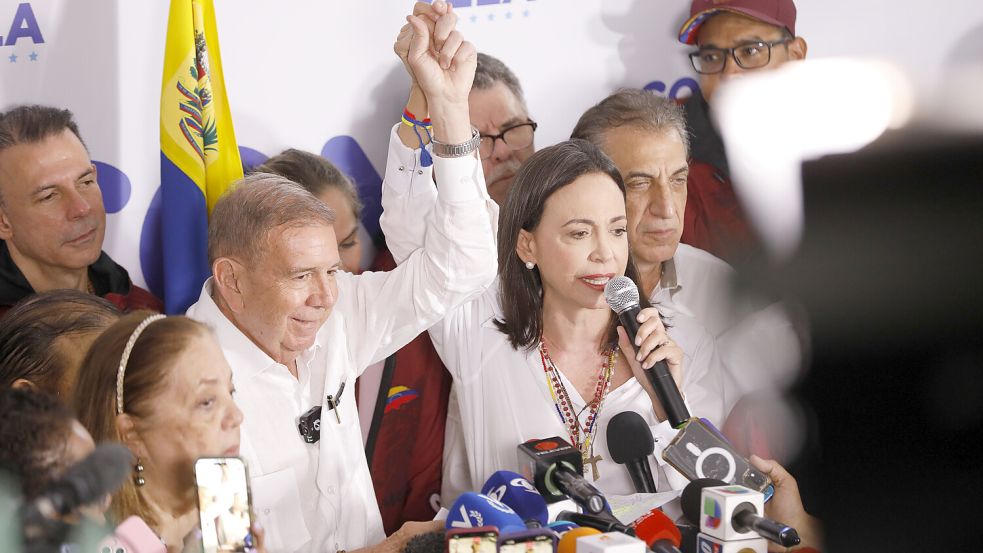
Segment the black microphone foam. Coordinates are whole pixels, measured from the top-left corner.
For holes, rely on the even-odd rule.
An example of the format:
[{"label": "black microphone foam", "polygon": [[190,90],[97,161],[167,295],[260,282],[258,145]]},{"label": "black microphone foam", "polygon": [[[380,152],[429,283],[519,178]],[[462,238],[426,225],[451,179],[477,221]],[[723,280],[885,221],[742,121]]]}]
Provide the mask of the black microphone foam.
[{"label": "black microphone foam", "polygon": [[[638,348],[633,344],[640,326],[637,320],[640,309],[640,300],[638,288],[632,280],[623,276],[617,276],[606,283],[604,294],[609,307],[617,314],[636,352]],[[665,360],[661,360],[652,367],[644,370],[663,408],[672,427],[679,429],[690,419],[690,414],[672,377]]]},{"label": "black microphone foam", "polygon": [[434,531],[416,535],[407,540],[402,550],[402,553],[443,553],[446,549],[447,545],[445,541],[446,537],[445,531]]},{"label": "black microphone foam", "polygon": [[691,480],[684,489],[681,495],[680,502],[680,506],[684,516],[690,524],[699,527],[700,523],[700,519],[702,496],[702,490],[707,487],[724,486],[728,484],[720,479],[706,478]]},{"label": "black microphone foam", "polygon": [[56,512],[62,515],[68,514],[81,506],[102,500],[105,495],[113,493],[121,486],[132,470],[133,456],[124,445],[116,443],[106,443],[98,446],[89,456],[72,466],[59,478],[49,485],[39,500],[47,499]]},{"label": "black microphone foam", "polygon": [[627,411],[616,414],[609,422],[606,433],[609,452],[615,462],[626,466],[637,492],[642,493],[655,493],[656,489],[648,458],[654,451],[654,441],[649,426],[641,415],[633,411]]}]

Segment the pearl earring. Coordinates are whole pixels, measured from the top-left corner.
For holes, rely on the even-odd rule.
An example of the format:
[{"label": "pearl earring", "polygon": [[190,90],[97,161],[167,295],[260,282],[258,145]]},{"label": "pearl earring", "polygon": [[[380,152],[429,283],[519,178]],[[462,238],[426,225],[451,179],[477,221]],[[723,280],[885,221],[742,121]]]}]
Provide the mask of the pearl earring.
[{"label": "pearl earring", "polygon": [[134,479],[136,486],[141,487],[145,485],[145,478],[143,477],[144,467],[142,464],[142,461],[139,457],[136,464],[134,468],[135,472]]},{"label": "pearl earring", "polygon": [[531,270],[535,268],[535,263],[531,261],[527,261],[526,263],[525,261],[525,267],[529,270]]}]

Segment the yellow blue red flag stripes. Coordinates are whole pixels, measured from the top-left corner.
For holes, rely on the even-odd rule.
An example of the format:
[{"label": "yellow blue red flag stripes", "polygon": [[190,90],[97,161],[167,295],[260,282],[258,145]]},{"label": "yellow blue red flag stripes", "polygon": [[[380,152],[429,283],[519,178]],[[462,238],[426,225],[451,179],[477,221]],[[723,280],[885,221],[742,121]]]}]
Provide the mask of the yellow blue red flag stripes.
[{"label": "yellow blue red flag stripes", "polygon": [[160,120],[161,166],[161,224],[164,303],[167,313],[182,313],[198,298],[201,286],[210,273],[207,256],[207,233],[208,215],[222,193],[243,174],[224,83],[214,9],[212,0],[171,0],[166,40],[162,83]]}]

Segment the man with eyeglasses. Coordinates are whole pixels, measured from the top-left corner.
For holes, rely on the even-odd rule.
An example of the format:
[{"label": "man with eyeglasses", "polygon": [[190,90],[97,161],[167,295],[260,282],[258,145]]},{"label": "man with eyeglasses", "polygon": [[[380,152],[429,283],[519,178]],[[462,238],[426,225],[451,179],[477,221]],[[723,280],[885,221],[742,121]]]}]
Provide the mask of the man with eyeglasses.
[{"label": "man with eyeglasses", "polygon": [[680,30],[679,41],[697,47],[689,56],[693,67],[699,75],[701,94],[694,94],[684,105],[692,140],[688,193],[682,242],[710,252],[731,263],[738,263],[754,252],[758,245],[731,185],[728,163],[722,139],[711,124],[709,116],[715,91],[722,81],[739,76],[746,72],[773,69],[788,61],[804,59],[807,52],[806,40],[795,35],[796,9],[793,0],[693,0],[690,17]]},{"label": "man with eyeglasses", "polygon": [[538,125],[529,118],[528,111],[521,86],[515,74],[500,60],[487,54],[479,53],[473,87],[469,97],[471,123],[481,135],[479,151],[488,193],[497,204],[503,205],[514,177],[522,163],[535,151],[533,135]]}]

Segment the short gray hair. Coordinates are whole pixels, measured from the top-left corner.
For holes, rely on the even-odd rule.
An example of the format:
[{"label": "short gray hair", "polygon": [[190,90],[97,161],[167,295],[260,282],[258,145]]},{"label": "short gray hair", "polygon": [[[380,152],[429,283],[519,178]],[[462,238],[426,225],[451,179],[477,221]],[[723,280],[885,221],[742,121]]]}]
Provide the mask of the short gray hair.
[{"label": "short gray hair", "polygon": [[484,53],[477,53],[477,64],[473,84],[473,89],[480,90],[484,90],[492,87],[496,82],[500,82],[506,86],[516,97],[524,108],[526,105],[524,94],[520,82],[514,73],[499,59]]},{"label": "short gray hair", "polygon": [[627,126],[658,132],[675,131],[681,139],[688,154],[690,138],[683,108],[674,101],[649,91],[637,89],[620,89],[589,109],[581,116],[572,133],[571,138],[586,139],[602,149],[605,133],[610,130],[618,127]]},{"label": "short gray hair", "polygon": [[255,262],[267,250],[271,231],[281,227],[290,228],[324,225],[331,226],[335,220],[335,212],[297,183],[277,175],[259,172],[251,174],[236,182],[217,202],[210,217],[208,233],[208,255],[210,264],[220,257],[233,257],[244,263]]}]

